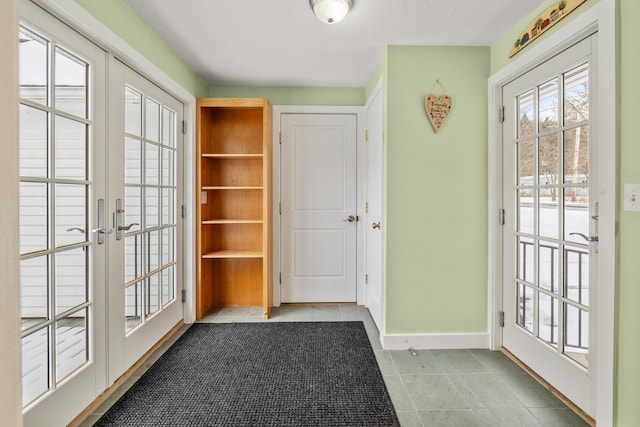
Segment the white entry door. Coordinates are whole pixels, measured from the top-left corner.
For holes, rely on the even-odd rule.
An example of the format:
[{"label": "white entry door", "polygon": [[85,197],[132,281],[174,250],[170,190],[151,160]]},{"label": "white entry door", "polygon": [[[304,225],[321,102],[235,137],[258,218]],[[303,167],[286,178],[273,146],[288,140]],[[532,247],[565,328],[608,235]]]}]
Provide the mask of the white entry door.
[{"label": "white entry door", "polygon": [[356,302],[356,233],[357,229],[356,196],[356,116],[348,114],[282,114],[281,119],[281,194],[282,272],[281,301],[285,303],[316,302]]},{"label": "white entry door", "polygon": [[504,237],[503,306],[504,313],[503,346],[511,352],[587,413],[593,414],[595,348],[589,344],[595,341],[595,320],[591,314],[592,295],[596,287],[598,246],[598,194],[591,189],[597,187],[598,171],[593,126],[591,114],[595,104],[593,53],[596,35],[586,39],[503,87],[503,101],[505,106],[503,171],[504,175],[503,197],[506,214]]},{"label": "white entry door", "polygon": [[113,230],[110,243],[109,298],[109,382],[113,382],[177,324],[183,319],[183,307],[180,295],[182,287],[181,252],[182,230],[179,209],[182,203],[181,162],[182,135],[180,131],[184,105],[116,59],[112,58],[109,65],[110,74],[109,209]]},{"label": "white entry door", "polygon": [[366,259],[365,274],[366,304],[379,331],[382,332],[383,263],[382,249],[383,245],[382,220],[383,194],[383,93],[380,89],[374,96],[366,109],[366,186],[365,207]]}]

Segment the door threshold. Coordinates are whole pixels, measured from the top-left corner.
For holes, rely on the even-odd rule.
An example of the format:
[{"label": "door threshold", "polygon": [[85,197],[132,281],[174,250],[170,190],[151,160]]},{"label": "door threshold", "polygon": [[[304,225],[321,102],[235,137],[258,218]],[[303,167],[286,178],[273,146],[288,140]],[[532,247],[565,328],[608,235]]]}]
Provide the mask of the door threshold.
[{"label": "door threshold", "polygon": [[508,350],[502,346],[500,351],[511,360],[524,370],[528,374],[552,394],[565,404],[570,409],[574,412],[592,427],[596,427],[596,420],[589,415],[571,401],[543,378]]}]

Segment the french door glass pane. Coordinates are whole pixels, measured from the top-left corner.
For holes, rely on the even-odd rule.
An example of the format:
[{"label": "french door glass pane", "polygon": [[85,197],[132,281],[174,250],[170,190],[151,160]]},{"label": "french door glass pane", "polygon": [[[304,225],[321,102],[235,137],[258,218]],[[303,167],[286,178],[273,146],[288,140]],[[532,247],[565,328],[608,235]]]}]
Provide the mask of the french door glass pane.
[{"label": "french door glass pane", "polygon": [[146,308],[145,312],[147,316],[149,316],[157,312],[160,308],[160,273],[156,273],[147,278],[147,300],[145,304]]},{"label": "french door glass pane", "polygon": [[567,246],[565,249],[566,254],[565,259],[566,259],[565,274],[566,297],[569,299],[585,306],[589,305],[589,252],[579,247],[573,247]]},{"label": "french door glass pane", "polygon": [[160,116],[160,105],[156,102],[147,98],[145,107],[145,138],[150,141],[158,142],[160,134]]},{"label": "french door glass pane", "polygon": [[30,334],[22,337],[21,343],[22,353],[22,398],[23,406],[27,405],[46,392],[50,389],[49,378],[49,327],[45,327]]},{"label": "french door glass pane", "polygon": [[84,247],[56,253],[55,257],[55,279],[56,315],[59,315],[87,301],[87,268],[86,249]]},{"label": "french door glass pane", "polygon": [[159,238],[160,234],[158,230],[148,232],[147,257],[147,273],[152,272],[156,270],[160,267],[160,242]]},{"label": "french door glass pane", "polygon": [[87,309],[82,309],[56,322],[55,330],[56,336],[56,379],[58,382],[83,365],[88,361],[87,322]]},{"label": "french door glass pane", "polygon": [[87,124],[60,116],[56,116],[55,123],[55,170],[56,178],[61,178],[82,180],[86,180],[88,176],[87,171]]},{"label": "french door glass pane", "polygon": [[162,304],[163,306],[175,299],[175,269],[173,265],[169,267],[162,270]]},{"label": "french door glass pane", "polygon": [[565,131],[563,135],[564,139],[564,182],[568,184],[587,184],[589,181],[589,137],[588,126],[583,126]]},{"label": "french door glass pane", "polygon": [[125,308],[126,332],[129,332],[134,329],[142,323],[142,280],[129,285],[125,289]]},{"label": "french door glass pane", "polygon": [[543,132],[558,128],[558,101],[559,97],[558,92],[558,78],[555,78],[539,86],[538,120],[539,132]]},{"label": "french door glass pane", "polygon": [[145,185],[159,185],[159,147],[155,144],[149,143],[145,143]]},{"label": "french door glass pane", "polygon": [[125,90],[125,132],[134,136],[141,137],[142,135],[142,95],[138,92],[128,87]]},{"label": "french door glass pane", "polygon": [[559,303],[557,298],[548,295],[540,291],[539,295],[538,306],[538,337],[545,342],[555,347],[557,346],[558,340],[558,331],[559,323],[558,311]]},{"label": "french door glass pane", "polygon": [[49,287],[48,280],[49,276],[48,272],[49,264],[47,255],[43,255],[32,258],[24,259],[20,261],[20,290],[22,330],[29,328],[48,319],[48,291]]},{"label": "french door glass pane", "polygon": [[534,293],[533,289],[529,286],[519,283],[518,286],[517,298],[518,304],[518,310],[517,323],[529,332],[533,333],[533,315]]},{"label": "french door glass pane", "polygon": [[571,233],[581,233],[585,235],[589,235],[589,226],[590,222],[589,209],[589,187],[567,187],[564,191],[564,205],[565,203],[564,218],[565,240],[582,244],[586,243],[582,237]]},{"label": "french door glass pane", "polygon": [[163,107],[161,121],[162,119],[162,144],[171,147],[175,147],[175,112]]},{"label": "french door glass pane", "polygon": [[38,103],[44,105],[48,105],[48,94],[49,90],[48,77],[48,60],[49,42],[30,31],[21,27],[19,34],[19,96],[23,99]]},{"label": "french door glass pane", "polygon": [[87,238],[87,186],[83,184],[57,184],[55,187],[55,212],[56,232],[55,239],[56,247],[85,242]]},{"label": "french door glass pane", "polygon": [[517,144],[518,166],[518,174],[517,185],[524,186],[533,186],[536,182],[534,181],[535,173],[535,140],[526,140],[520,142]]},{"label": "french door glass pane", "polygon": [[538,259],[539,268],[538,279],[540,287],[551,292],[559,293],[560,289],[558,276],[559,272],[559,258],[558,245],[557,243],[540,241],[538,250],[539,254]]},{"label": "french door glass pane", "polygon": [[126,283],[139,278],[142,272],[142,234],[134,234],[125,236],[125,283]]},{"label": "french door glass pane", "polygon": [[21,104],[19,120],[20,124],[19,143],[19,175],[23,177],[28,177],[46,178],[48,173],[48,163],[49,159],[48,154],[48,112],[39,109]]},{"label": "french door glass pane", "polygon": [[142,151],[141,140],[129,137],[125,137],[125,184],[134,184],[138,185],[142,184]]},{"label": "french door glass pane", "polygon": [[589,64],[585,63],[564,73],[564,103],[565,101],[564,117],[565,125],[569,125],[575,123],[589,120]]},{"label": "french door glass pane", "polygon": [[534,283],[534,253],[535,249],[533,240],[529,238],[519,238],[518,251],[518,262],[519,260],[517,277],[522,280],[530,283]]},{"label": "french door glass pane", "polygon": [[159,189],[156,187],[145,187],[145,226],[146,228],[158,226],[160,224],[159,215]]},{"label": "french door glass pane", "polygon": [[35,182],[21,182],[19,191],[20,195],[20,237],[21,253],[25,254],[48,249],[48,231],[49,221],[48,210],[49,206],[48,199],[48,184]]},{"label": "french door glass pane", "polygon": [[132,227],[132,230],[142,228],[142,188],[135,186],[125,186],[125,220],[126,224],[130,224],[134,223],[138,224],[137,228]]},{"label": "french door glass pane", "polygon": [[83,118],[87,118],[87,71],[88,67],[86,63],[73,55],[64,50],[57,47],[55,50],[55,97],[56,109]]},{"label": "french door glass pane", "polygon": [[583,366],[588,367],[589,329],[589,313],[571,304],[565,304],[565,308],[566,318],[565,322],[566,334],[564,353],[569,357]]},{"label": "french door glass pane", "polygon": [[517,97],[518,111],[518,115],[517,138],[522,138],[533,135],[535,130],[534,105],[534,91],[531,90]]}]

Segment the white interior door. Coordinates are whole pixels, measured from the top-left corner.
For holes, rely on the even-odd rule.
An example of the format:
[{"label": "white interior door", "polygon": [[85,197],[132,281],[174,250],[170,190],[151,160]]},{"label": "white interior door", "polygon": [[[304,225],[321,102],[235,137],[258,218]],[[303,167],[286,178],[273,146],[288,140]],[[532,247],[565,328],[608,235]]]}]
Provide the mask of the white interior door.
[{"label": "white interior door", "polygon": [[109,294],[109,382],[113,382],[166,334],[169,330],[183,319],[181,255],[182,230],[179,210],[182,198],[181,159],[182,135],[180,131],[184,105],[116,59],[110,58],[110,87],[109,202],[113,232],[110,245]]},{"label": "white interior door", "polygon": [[20,204],[20,289],[22,368],[22,398],[25,425],[65,425],[104,390],[106,360],[105,289],[106,241],[101,233],[92,231],[98,227],[98,201],[105,199],[105,138],[106,112],[102,100],[106,97],[105,52],[30,2],[22,3],[19,39],[20,138],[19,142]]},{"label": "white interior door", "polygon": [[382,214],[383,198],[383,91],[378,90],[366,109],[366,197],[365,213],[366,221],[365,227],[366,239],[366,265],[365,276],[366,304],[379,331],[382,332],[383,308],[383,251]]},{"label": "white interior door", "polygon": [[356,296],[356,185],[356,116],[348,114],[281,114],[281,232],[282,270],[281,301],[285,303],[316,302],[356,302]]},{"label": "white interior door", "polygon": [[595,348],[589,345],[595,338],[594,318],[591,314],[591,296],[596,286],[598,217],[597,182],[596,141],[592,138],[594,122],[590,116],[595,104],[593,53],[596,35],[586,39],[503,87],[503,100],[505,108],[504,136],[504,187],[503,195],[506,217],[504,237],[503,308],[505,314],[503,345],[587,413],[593,414]]}]

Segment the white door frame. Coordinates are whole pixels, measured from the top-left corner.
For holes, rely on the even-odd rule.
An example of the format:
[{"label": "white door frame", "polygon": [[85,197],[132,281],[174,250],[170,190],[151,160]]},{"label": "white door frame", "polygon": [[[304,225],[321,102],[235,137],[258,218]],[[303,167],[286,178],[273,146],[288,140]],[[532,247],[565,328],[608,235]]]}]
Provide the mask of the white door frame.
[{"label": "white door frame", "polygon": [[[273,267],[273,305],[277,307],[281,305],[281,298],[279,274],[281,270],[281,231],[279,209],[279,205],[281,198],[281,168],[280,157],[281,153],[280,138],[280,114],[352,114],[356,116],[357,184],[357,214],[360,219],[364,218],[364,165],[365,161],[364,154],[364,106],[292,106],[274,105],[273,110],[273,148],[272,152],[273,158],[273,174],[272,178],[273,186]],[[356,267],[357,271],[356,281],[357,293],[357,305],[363,305],[365,300],[364,289],[364,238],[364,221],[360,220],[357,224],[357,263]]]},{"label": "white door frame", "polygon": [[615,0],[602,0],[544,40],[522,53],[506,66],[490,77],[488,84],[488,181],[489,187],[488,219],[488,285],[489,289],[488,314],[488,326],[491,350],[499,350],[502,345],[502,334],[498,314],[502,307],[502,277],[501,252],[502,229],[498,221],[499,210],[503,207],[501,198],[502,184],[501,168],[502,162],[502,127],[497,118],[502,101],[502,86],[539,64],[561,52],[593,32],[598,31],[598,56],[593,62],[600,80],[595,85],[599,102],[592,114],[598,146],[599,172],[600,182],[594,191],[598,193],[600,202],[598,286],[595,292],[593,311],[597,341],[591,345],[598,348],[596,361],[592,359],[596,384],[594,388],[595,416],[599,427],[611,426],[613,422],[614,404],[614,296],[616,248],[615,239],[616,192],[616,171],[615,167],[617,136],[616,131]]},{"label": "white door frame", "polygon": [[188,125],[184,136],[183,167],[185,174],[183,183],[184,204],[187,208],[186,216],[184,222],[183,260],[184,264],[183,287],[187,294],[184,306],[184,323],[191,323],[195,321],[195,216],[195,148],[195,113],[196,97],[139,52],[132,47],[73,0],[33,0],[44,8],[84,35],[111,54],[159,86],[184,104],[184,119]]}]

